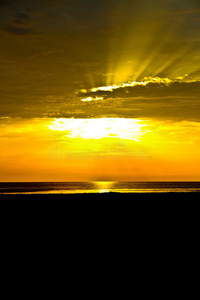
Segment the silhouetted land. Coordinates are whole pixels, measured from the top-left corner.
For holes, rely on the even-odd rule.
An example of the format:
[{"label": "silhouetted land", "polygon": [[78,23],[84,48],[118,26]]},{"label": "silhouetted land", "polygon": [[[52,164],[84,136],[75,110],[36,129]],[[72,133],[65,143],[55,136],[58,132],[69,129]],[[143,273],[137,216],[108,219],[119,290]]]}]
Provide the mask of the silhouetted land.
[{"label": "silhouetted land", "polygon": [[200,193],[195,193],[191,192],[185,193],[171,193],[173,192],[165,193],[115,193],[112,192],[108,193],[103,193],[93,194],[95,193],[89,194],[90,193],[82,194],[31,194],[27,195],[23,194],[7,195],[8,194],[0,195],[0,199],[3,200],[28,200],[26,201],[33,200],[175,200],[187,200],[200,199]]},{"label": "silhouetted land", "polygon": [[[188,230],[188,225],[194,229],[198,227],[199,214],[198,203],[196,200],[200,200],[200,193],[140,193],[125,193],[112,193],[92,194],[64,194],[0,195],[1,213],[5,227],[12,223],[12,231],[16,229],[17,235],[27,230],[27,237],[38,228],[37,235],[43,234],[45,238],[47,233],[57,235],[62,233],[62,240],[67,240],[69,234],[74,235],[74,230],[85,237],[86,233],[91,233],[95,236],[104,229],[104,235],[108,231],[111,237],[114,230],[118,233],[123,229],[123,233],[128,232],[128,239],[134,239],[135,234],[141,234],[139,230],[143,229],[143,233],[148,232],[151,238],[154,232],[159,232],[158,240],[166,232],[171,228],[171,235],[174,231],[174,228],[178,227],[177,238],[180,234],[180,229],[185,234]],[[62,230],[67,231],[64,235]]]}]

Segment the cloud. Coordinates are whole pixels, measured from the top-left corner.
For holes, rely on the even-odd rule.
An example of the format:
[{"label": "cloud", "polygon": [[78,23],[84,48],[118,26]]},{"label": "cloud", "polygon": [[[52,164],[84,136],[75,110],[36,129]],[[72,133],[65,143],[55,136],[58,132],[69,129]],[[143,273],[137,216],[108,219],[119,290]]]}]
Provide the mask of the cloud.
[{"label": "cloud", "polygon": [[[164,82],[164,80],[159,80],[161,81],[150,82],[146,84],[137,84],[133,86],[115,88],[110,91],[96,88],[96,91],[92,92],[87,92],[83,89],[79,94],[80,99],[88,99],[84,101],[85,109],[89,111],[92,116],[103,114],[104,116],[113,114],[119,117],[150,118],[157,118],[175,120],[191,120],[200,122],[200,104],[199,100],[200,90],[200,81],[188,82],[175,81],[168,82]],[[182,80],[183,76],[179,79]]]},{"label": "cloud", "polygon": [[25,35],[29,34],[33,32],[32,20],[30,16],[25,12],[18,12],[13,15],[11,20],[10,23],[5,26],[5,30],[13,34],[20,35]]},{"label": "cloud", "polygon": [[[180,121],[184,120],[200,122],[200,104],[199,100],[200,90],[200,81],[194,82],[172,82],[169,84],[156,82],[143,85],[138,85],[131,87],[119,88],[112,91],[103,91],[99,90],[95,92],[88,93],[84,90],[77,95],[70,94],[54,94],[42,97],[38,95],[33,97],[29,95],[21,97],[25,91],[18,92],[15,97],[7,96],[0,103],[0,117],[42,118],[44,117],[51,118],[89,118],[114,117],[144,119],[152,118],[166,120],[173,120]],[[80,100],[85,99],[85,101]]]},{"label": "cloud", "polygon": [[143,97],[142,98],[146,99],[154,97],[155,98],[175,97],[182,98],[190,98],[197,97],[200,93],[200,81],[184,82],[178,81],[179,78],[181,80],[185,77],[179,77],[175,82],[165,79],[160,79],[153,81],[154,80],[148,81],[136,82],[107,87],[92,88],[89,92],[81,91],[80,90],[79,97],[90,98],[92,100],[96,98],[111,99],[121,98],[122,99],[130,98],[131,97],[135,99]]},{"label": "cloud", "polygon": [[25,28],[33,26],[32,25],[32,21],[30,17],[27,13],[21,12],[17,13],[16,13],[13,18],[12,22],[12,26],[16,27],[20,27],[21,29],[21,27]]}]

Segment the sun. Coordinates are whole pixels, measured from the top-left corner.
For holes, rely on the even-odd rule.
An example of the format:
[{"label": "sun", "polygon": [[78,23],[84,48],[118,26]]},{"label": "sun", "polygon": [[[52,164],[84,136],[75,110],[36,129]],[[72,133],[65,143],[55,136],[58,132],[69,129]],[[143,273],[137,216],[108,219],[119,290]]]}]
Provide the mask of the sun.
[{"label": "sun", "polygon": [[50,130],[61,131],[65,132],[67,137],[75,138],[90,139],[115,138],[135,140],[138,143],[140,140],[149,130],[146,129],[147,124],[144,124],[144,121],[136,119],[120,118],[97,118],[93,119],[55,119],[51,125],[47,125]]}]

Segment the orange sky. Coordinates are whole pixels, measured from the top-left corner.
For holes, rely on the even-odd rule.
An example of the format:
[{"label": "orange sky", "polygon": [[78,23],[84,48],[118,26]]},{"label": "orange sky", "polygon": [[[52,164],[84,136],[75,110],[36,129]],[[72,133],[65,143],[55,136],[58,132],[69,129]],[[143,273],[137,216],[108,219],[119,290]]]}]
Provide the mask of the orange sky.
[{"label": "orange sky", "polygon": [[[200,127],[198,123],[185,121],[176,123],[166,122],[156,122],[153,120],[140,121],[134,122],[130,119],[113,119],[107,118],[108,123],[104,127],[105,119],[97,119],[103,129],[99,133],[96,128],[89,130],[87,126],[83,125],[83,119],[80,128],[77,122],[81,120],[74,119],[73,125],[68,125],[68,119],[64,125],[62,120],[53,121],[50,119],[31,119],[27,124],[27,120],[11,120],[7,119],[1,127],[1,148],[0,152],[1,156],[1,168],[0,181],[52,181],[117,180],[199,180],[199,149],[200,143],[199,139]],[[124,122],[133,128],[128,130],[129,136],[126,135],[127,131],[123,127]],[[114,136],[109,136],[110,132],[114,132]],[[138,124],[142,124],[146,126],[138,127]],[[57,125],[60,121],[60,127]],[[120,123],[121,129],[118,128]]]}]

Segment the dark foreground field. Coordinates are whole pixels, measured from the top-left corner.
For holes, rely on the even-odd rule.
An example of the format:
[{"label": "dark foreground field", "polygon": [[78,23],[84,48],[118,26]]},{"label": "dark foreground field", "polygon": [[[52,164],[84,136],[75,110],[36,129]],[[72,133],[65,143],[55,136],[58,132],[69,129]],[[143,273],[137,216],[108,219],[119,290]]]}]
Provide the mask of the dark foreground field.
[{"label": "dark foreground field", "polygon": [[[181,231],[188,232],[188,226],[192,226],[193,229],[198,228],[197,224],[199,219],[199,215],[198,202],[193,200],[200,200],[200,193],[129,193],[103,193],[101,194],[62,194],[0,195],[0,209],[2,217],[5,221],[6,226],[10,224],[14,224],[13,231],[16,227],[18,232],[23,232],[27,229],[29,233],[31,227],[33,231],[37,227],[46,229],[44,236],[49,232],[59,234],[63,229],[66,231],[62,238],[64,241],[68,236],[76,227],[76,231],[84,235],[89,232],[94,231],[93,236],[98,235],[98,232],[103,230],[103,228],[111,228],[110,236],[114,235],[112,231],[121,232],[123,227],[123,234],[129,230],[132,232],[129,238],[134,238],[134,234],[138,233],[140,229],[145,227],[145,232],[149,230],[153,232],[162,229],[168,230],[169,226],[174,227],[178,226]],[[18,230],[20,223],[21,229]],[[180,232],[176,234],[179,236]]]},{"label": "dark foreground field", "polygon": [[0,195],[0,199],[3,200],[185,200],[200,199],[200,193],[193,193],[187,192],[189,193],[155,193],[115,193],[109,192],[111,193],[85,194],[28,194],[30,195],[25,194],[5,195],[7,194]]}]

